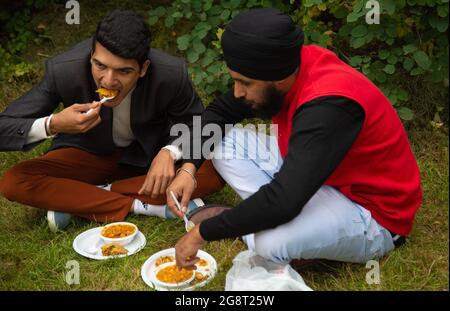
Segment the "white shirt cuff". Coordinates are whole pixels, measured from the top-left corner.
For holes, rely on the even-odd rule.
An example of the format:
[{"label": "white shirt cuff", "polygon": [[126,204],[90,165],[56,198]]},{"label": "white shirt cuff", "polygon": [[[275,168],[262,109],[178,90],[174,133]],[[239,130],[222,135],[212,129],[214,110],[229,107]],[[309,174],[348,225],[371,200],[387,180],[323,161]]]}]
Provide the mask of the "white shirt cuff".
[{"label": "white shirt cuff", "polygon": [[182,152],[179,147],[178,147],[174,145],[167,145],[162,148],[162,149],[166,149],[170,151],[172,156],[173,156],[174,160],[174,161],[178,161],[178,160],[182,159]]},{"label": "white shirt cuff", "polygon": [[34,121],[27,136],[27,140],[26,143],[28,144],[36,142],[48,138],[45,127],[45,121],[47,117],[43,117],[38,119]]}]

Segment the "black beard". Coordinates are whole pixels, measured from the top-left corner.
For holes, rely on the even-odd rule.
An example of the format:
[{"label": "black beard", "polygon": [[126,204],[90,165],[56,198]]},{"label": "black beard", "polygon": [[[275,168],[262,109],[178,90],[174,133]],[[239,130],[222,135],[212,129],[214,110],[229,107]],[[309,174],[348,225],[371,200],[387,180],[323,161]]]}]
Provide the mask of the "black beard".
[{"label": "black beard", "polygon": [[[253,108],[251,109],[254,115],[259,118],[266,120],[270,120],[274,116],[279,113],[283,105],[284,95],[273,87],[264,90],[263,102],[258,103],[258,108]],[[252,103],[248,101],[244,101],[251,106]]]}]

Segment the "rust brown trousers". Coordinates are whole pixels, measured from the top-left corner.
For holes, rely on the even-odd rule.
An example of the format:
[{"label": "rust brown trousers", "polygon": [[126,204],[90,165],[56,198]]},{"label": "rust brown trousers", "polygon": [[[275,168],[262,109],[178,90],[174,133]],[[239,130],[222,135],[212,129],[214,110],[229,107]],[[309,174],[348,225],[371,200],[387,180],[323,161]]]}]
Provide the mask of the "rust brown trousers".
[{"label": "rust brown trousers", "polygon": [[[123,168],[116,163],[122,154],[119,150],[109,156],[100,156],[75,148],[64,148],[51,151],[40,157],[22,162],[9,169],[0,180],[0,191],[7,199],[38,208],[64,212],[101,222],[119,221],[124,219],[129,212],[135,198],[147,203],[158,205],[166,203],[166,195],[160,195],[153,199],[149,196],[137,194],[144,182],[146,176],[146,172]],[[196,177],[198,185],[191,198],[203,197],[220,190],[224,185],[224,181],[218,174],[210,161],[205,161],[196,173]],[[112,182],[111,192],[95,186]]]}]

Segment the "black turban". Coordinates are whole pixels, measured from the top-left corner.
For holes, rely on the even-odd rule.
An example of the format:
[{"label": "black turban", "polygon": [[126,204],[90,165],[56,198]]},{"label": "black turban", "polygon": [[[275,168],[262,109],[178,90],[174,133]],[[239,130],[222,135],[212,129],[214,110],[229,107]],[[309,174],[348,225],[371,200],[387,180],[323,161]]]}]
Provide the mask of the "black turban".
[{"label": "black turban", "polygon": [[221,42],[225,61],[229,69],[237,72],[248,78],[259,80],[272,81],[282,80],[292,74],[299,65],[300,61],[300,49],[303,43],[304,37],[302,30],[296,25],[293,22],[289,16],[273,8],[261,8],[244,11],[237,15],[229,24],[222,35]]}]

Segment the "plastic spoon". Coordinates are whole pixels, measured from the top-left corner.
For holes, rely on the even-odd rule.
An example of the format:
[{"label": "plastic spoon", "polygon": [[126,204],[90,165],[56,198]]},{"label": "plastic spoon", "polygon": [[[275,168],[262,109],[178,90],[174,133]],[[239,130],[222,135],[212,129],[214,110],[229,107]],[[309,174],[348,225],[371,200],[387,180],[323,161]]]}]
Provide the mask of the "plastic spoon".
[{"label": "plastic spoon", "polygon": [[91,254],[96,255],[98,253],[99,249],[98,243],[99,241],[98,239],[95,243],[86,249],[86,253],[87,252]]},{"label": "plastic spoon", "polygon": [[[115,99],[115,96],[112,96],[108,97],[104,97],[100,100],[100,104],[102,104],[109,100],[113,99],[114,97]],[[88,114],[94,109],[92,108],[90,109],[85,113]]]},{"label": "plastic spoon", "polygon": [[181,206],[175,195],[171,190],[170,193],[172,198],[175,202],[177,208],[183,215],[183,219],[185,224],[185,228],[188,233],[193,227],[194,229],[195,225],[192,221],[188,220],[185,214],[185,213],[182,212]]}]

